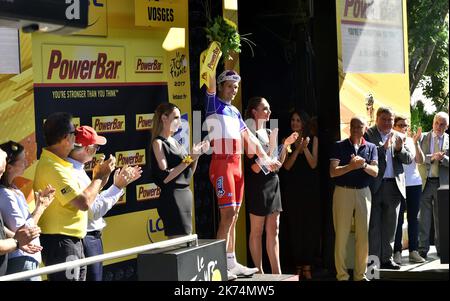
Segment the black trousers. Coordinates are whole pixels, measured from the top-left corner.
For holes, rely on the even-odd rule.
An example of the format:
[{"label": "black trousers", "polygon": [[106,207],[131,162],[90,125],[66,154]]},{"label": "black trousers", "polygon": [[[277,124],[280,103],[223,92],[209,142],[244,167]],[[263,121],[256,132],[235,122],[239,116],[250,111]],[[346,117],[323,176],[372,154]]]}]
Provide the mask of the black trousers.
[{"label": "black trousers", "polygon": [[[83,249],[82,240],[78,238],[59,234],[40,234],[40,241],[43,247],[42,254],[42,258],[45,265],[48,266],[69,261],[85,258]],[[53,281],[85,281],[86,277],[86,266],[83,266],[55,273],[48,274],[48,280]]]}]

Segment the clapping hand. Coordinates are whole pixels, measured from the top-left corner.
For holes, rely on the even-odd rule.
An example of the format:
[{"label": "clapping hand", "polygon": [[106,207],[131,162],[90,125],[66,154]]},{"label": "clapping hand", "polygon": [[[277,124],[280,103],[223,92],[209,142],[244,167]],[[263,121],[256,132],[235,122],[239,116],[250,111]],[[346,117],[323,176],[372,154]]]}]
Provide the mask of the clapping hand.
[{"label": "clapping hand", "polygon": [[418,127],[417,132],[418,133],[411,133],[412,135],[413,140],[415,144],[417,144],[421,137],[422,131],[422,127]]},{"label": "clapping hand", "polygon": [[114,170],[116,165],[116,158],[112,155],[107,159],[109,160],[104,160],[105,156],[102,155],[99,159],[99,161],[95,166],[93,170],[93,178],[96,179],[102,179],[102,186],[104,186],[108,180],[110,175]]},{"label": "clapping hand", "polygon": [[309,144],[310,140],[310,139],[311,138],[307,137],[303,139],[302,143],[301,143],[303,151],[305,149],[306,149]]},{"label": "clapping hand", "polygon": [[119,168],[115,171],[114,176],[114,185],[120,189],[122,189],[139,178],[140,178],[142,174],[142,170],[140,166],[128,166],[126,165],[121,168]]},{"label": "clapping hand", "polygon": [[32,254],[38,252],[41,248],[37,246],[33,245],[29,245],[31,241],[39,236],[41,232],[41,229],[37,226],[27,226],[25,223],[23,226],[18,229],[15,233],[14,238],[17,239],[17,240],[19,244],[19,248],[27,252]]},{"label": "clapping hand", "polygon": [[55,188],[53,188],[49,183],[43,191],[39,190],[38,192],[35,192],[35,201],[36,207],[41,207],[45,209],[51,204],[54,199],[55,195]]},{"label": "clapping hand", "polygon": [[290,136],[285,139],[284,144],[286,145],[290,145],[294,143],[298,140],[299,134],[297,132],[293,132]]},{"label": "clapping hand", "polygon": [[29,244],[18,247],[23,251],[30,254],[34,254],[41,251],[43,248],[42,246],[34,245],[36,244],[29,243]]},{"label": "clapping hand", "polygon": [[[394,134],[392,131],[388,136],[383,146],[384,146],[384,149],[387,150],[389,149],[392,143],[392,140],[391,140]],[[380,143],[381,145],[381,142]]]},{"label": "clapping hand", "polygon": [[394,148],[396,151],[400,151],[402,149],[404,142],[405,144],[406,137],[403,137],[397,134],[397,135],[392,136],[394,137]]},{"label": "clapping hand", "polygon": [[444,158],[445,154],[445,152],[436,152],[432,154],[431,159],[433,161],[440,161]]},{"label": "clapping hand", "polygon": [[349,165],[350,165],[352,170],[363,168],[365,161],[365,159],[359,156],[353,154],[352,153],[351,158]]}]

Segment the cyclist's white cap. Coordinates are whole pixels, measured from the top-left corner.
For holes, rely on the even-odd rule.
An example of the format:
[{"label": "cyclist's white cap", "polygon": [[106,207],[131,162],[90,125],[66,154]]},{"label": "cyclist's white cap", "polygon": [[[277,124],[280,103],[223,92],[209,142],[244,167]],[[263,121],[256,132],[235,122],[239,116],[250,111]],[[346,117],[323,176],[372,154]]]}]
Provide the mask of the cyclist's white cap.
[{"label": "cyclist's white cap", "polygon": [[225,70],[219,75],[217,79],[217,83],[220,84],[223,82],[228,81],[240,82],[241,78],[237,72],[233,70]]}]

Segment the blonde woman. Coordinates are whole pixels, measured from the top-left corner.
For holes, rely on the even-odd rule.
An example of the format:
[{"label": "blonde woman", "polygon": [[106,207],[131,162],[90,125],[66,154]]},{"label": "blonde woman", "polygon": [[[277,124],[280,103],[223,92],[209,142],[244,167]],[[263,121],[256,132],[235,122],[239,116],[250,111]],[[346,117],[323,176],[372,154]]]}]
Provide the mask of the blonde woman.
[{"label": "blonde woman", "polygon": [[206,140],[192,147],[193,154],[188,154],[182,145],[181,145],[173,137],[174,133],[181,127],[181,120],[180,111],[177,106],[171,103],[162,103],[156,109],[154,114],[151,144],[151,167],[155,183],[160,187],[161,191],[157,211],[163,222],[164,226],[165,235],[171,238],[192,234],[192,211],[193,197],[189,185],[192,177],[197,165],[197,161],[201,154],[207,151],[209,147],[209,143]]}]

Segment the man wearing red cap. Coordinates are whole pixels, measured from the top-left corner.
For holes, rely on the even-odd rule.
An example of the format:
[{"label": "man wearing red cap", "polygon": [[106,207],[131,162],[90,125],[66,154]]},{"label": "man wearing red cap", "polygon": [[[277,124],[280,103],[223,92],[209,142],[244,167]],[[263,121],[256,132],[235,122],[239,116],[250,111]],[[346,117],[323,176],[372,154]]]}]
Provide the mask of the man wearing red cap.
[{"label": "man wearing red cap", "polygon": [[[121,169],[117,169],[114,174],[114,182],[108,189],[97,194],[94,201],[89,207],[87,229],[87,233],[83,240],[83,245],[86,258],[87,257],[103,254],[103,247],[101,237],[102,229],[107,225],[103,217],[115,204],[123,193],[123,189],[130,183],[136,180],[140,177],[142,172],[140,166],[129,167],[125,166]],[[99,136],[93,128],[88,126],[80,126],[75,131],[75,141],[74,148],[69,155],[68,161],[72,163],[75,170],[76,177],[81,187],[87,187],[91,180],[84,169],[84,165],[93,159],[100,145],[104,145],[108,142],[105,137]],[[87,269],[86,280],[91,281],[102,281],[103,267],[101,261],[88,266]],[[100,158],[101,163],[104,159],[103,154]],[[106,184],[107,180],[102,183],[102,187]],[[115,157],[109,156],[115,161]]]}]

